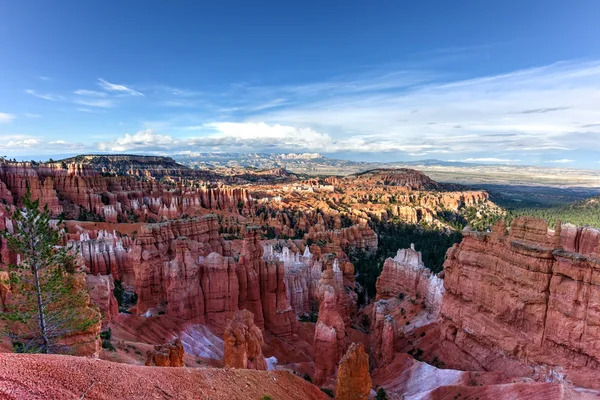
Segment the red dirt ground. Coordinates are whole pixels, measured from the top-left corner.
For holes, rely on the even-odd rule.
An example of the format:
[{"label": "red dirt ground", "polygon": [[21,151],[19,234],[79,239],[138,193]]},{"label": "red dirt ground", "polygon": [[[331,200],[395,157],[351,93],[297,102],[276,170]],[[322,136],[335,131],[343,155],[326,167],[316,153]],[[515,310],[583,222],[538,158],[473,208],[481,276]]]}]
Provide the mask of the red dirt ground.
[{"label": "red dirt ground", "polygon": [[22,400],[39,399],[164,399],[259,400],[268,395],[273,400],[287,399],[296,400],[329,399],[319,389],[306,381],[290,373],[281,371],[261,371],[234,369],[149,367],[116,363],[79,357],[47,355],[0,354],[0,399]]}]

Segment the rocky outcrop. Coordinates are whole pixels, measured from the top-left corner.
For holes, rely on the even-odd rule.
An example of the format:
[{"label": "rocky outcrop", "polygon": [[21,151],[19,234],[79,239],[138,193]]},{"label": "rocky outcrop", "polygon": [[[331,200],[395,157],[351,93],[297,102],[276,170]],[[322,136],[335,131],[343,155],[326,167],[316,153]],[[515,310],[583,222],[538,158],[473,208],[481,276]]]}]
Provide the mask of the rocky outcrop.
[{"label": "rocky outcrop", "polygon": [[330,230],[326,229],[321,225],[317,224],[312,226],[305,238],[316,242],[320,241],[332,244],[339,247],[345,251],[353,249],[359,249],[371,252],[376,251],[378,243],[377,234],[367,225],[354,225],[350,227],[337,230]]},{"label": "rocky outcrop", "polygon": [[224,364],[233,368],[267,370],[267,364],[262,352],[262,346],[264,343],[262,332],[254,323],[254,316],[249,310],[240,310],[235,313],[233,318],[226,327],[224,334]]},{"label": "rocky outcrop", "polygon": [[336,391],[336,399],[341,400],[368,400],[372,387],[369,367],[369,357],[365,352],[362,343],[352,343],[343,357],[340,363],[338,371]]},{"label": "rocky outcrop", "polygon": [[598,388],[597,372],[600,367],[600,307],[598,299],[600,295],[600,258],[597,253],[598,243],[598,230],[559,225],[555,231],[549,230],[543,221],[526,217],[514,219],[508,234],[502,222],[497,224],[491,233],[468,233],[460,244],[449,250],[444,267],[444,283],[446,291],[442,307],[442,330],[444,343],[440,345],[442,359],[448,366],[461,369],[497,370],[542,379],[564,379],[580,386]]},{"label": "rocky outcrop", "polygon": [[145,365],[147,366],[170,367],[185,367],[184,358],[185,353],[183,343],[178,339],[176,339],[172,342],[167,344],[154,346],[154,349],[147,351]]},{"label": "rocky outcrop", "polygon": [[413,190],[434,189],[440,188],[439,184],[432,180],[424,174],[416,170],[403,168],[396,169],[376,169],[353,175],[349,178],[354,180],[361,184],[367,183],[376,185],[391,186],[398,186]]},{"label": "rocky outcrop", "polygon": [[382,300],[377,301],[374,305],[371,320],[371,334],[370,338],[371,352],[375,366],[385,365],[392,361],[395,351],[395,343],[398,332],[398,327],[396,321],[391,314],[398,306],[394,300]]},{"label": "rocky outcrop", "polygon": [[344,348],[345,328],[344,321],[337,308],[336,295],[334,288],[328,285],[321,285],[321,303],[319,309],[319,314],[315,329],[314,343],[315,367],[314,381],[316,385],[320,386],[327,382],[333,374],[342,355]]},{"label": "rocky outcrop", "polygon": [[237,267],[232,257],[225,257],[215,252],[212,252],[202,260],[202,270],[201,287],[204,297],[206,321],[214,326],[223,327],[232,316],[234,312],[238,310],[239,290],[239,285],[237,273]]},{"label": "rocky outcrop", "polygon": [[264,250],[259,238],[259,231],[250,227],[247,231],[247,237],[244,241],[237,269],[240,287],[239,294],[239,307],[251,311],[254,315],[257,326],[265,328],[279,336],[289,337],[297,330],[296,315],[290,304],[287,288],[285,282],[285,270],[283,262],[263,259]]},{"label": "rocky outcrop", "polygon": [[395,297],[401,294],[413,298],[422,299],[431,310],[433,315],[439,315],[442,304],[442,298],[444,291],[444,282],[427,268],[422,261],[422,257],[420,252],[415,251],[413,244],[410,249],[400,249],[395,257],[386,259],[383,268],[382,272],[377,281],[377,300]]},{"label": "rocky outcrop", "polygon": [[87,288],[90,296],[90,302],[97,307],[98,307],[102,315],[102,327],[104,328],[108,326],[112,320],[119,312],[117,300],[114,295],[114,281],[112,275],[98,275],[86,274],[85,276]]},{"label": "rocky outcrop", "polygon": [[426,363],[418,361],[406,354],[397,353],[390,364],[375,370],[372,374],[373,385],[385,389],[388,399],[457,399],[461,398],[472,399],[522,399],[541,400],[592,399],[597,397],[597,393],[587,393],[575,389],[564,383],[534,382],[531,378],[510,376],[501,372],[465,371],[449,369],[439,369]]}]

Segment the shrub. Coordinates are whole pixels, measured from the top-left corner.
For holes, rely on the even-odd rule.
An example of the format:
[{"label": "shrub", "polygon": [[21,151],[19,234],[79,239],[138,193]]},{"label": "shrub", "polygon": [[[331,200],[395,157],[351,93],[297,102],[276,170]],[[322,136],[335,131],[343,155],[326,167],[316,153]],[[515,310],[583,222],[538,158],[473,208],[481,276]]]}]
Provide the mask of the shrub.
[{"label": "shrub", "polygon": [[105,339],[109,341],[111,340],[112,334],[112,330],[109,326],[108,330],[102,331],[100,333],[100,337],[101,339]]},{"label": "shrub", "polygon": [[387,394],[384,388],[379,388],[376,393],[376,395],[375,399],[378,400],[388,400]]}]

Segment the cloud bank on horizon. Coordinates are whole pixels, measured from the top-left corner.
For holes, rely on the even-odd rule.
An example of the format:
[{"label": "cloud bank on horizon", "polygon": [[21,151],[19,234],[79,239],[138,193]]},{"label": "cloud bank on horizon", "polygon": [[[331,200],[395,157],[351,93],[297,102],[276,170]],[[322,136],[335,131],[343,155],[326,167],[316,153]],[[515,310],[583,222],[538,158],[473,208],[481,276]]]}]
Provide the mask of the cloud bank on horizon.
[{"label": "cloud bank on horizon", "polygon": [[[101,134],[87,136],[84,123],[57,139],[45,134],[43,125],[47,115],[34,109],[21,112],[0,109],[0,152],[8,156],[34,154],[54,155],[78,152],[102,152],[171,154],[189,152],[316,152],[353,159],[409,160],[431,158],[463,162],[584,166],[598,168],[600,146],[600,61],[566,62],[471,79],[452,80],[442,74],[414,69],[375,69],[369,72],[301,85],[261,85],[245,83],[231,85],[222,91],[205,92],[146,83],[116,83],[104,78],[90,79],[89,87],[78,87],[52,92],[44,89],[44,81],[36,88],[23,88],[24,95],[44,104],[46,111],[99,119],[110,118],[117,121],[125,115],[136,123],[122,123]],[[20,121],[27,121],[27,129],[20,127]]]}]

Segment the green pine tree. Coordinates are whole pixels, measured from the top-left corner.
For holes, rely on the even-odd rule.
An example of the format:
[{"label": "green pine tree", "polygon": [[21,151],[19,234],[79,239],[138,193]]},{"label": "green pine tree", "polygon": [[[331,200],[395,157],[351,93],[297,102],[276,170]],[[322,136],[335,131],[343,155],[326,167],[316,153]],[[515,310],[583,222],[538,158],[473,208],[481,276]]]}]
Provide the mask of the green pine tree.
[{"label": "green pine tree", "polygon": [[85,332],[99,321],[98,312],[87,307],[88,295],[73,269],[74,261],[67,248],[62,245],[62,220],[53,226],[47,205],[40,211],[39,200],[33,200],[29,191],[23,198],[23,208],[14,212],[11,217],[15,231],[3,233],[11,250],[19,255],[20,263],[9,266],[9,272],[12,297],[7,310],[2,316],[7,322],[6,333],[11,340],[16,351],[23,352],[50,353],[68,353],[71,349],[64,344],[64,339],[75,334]]}]

